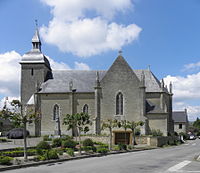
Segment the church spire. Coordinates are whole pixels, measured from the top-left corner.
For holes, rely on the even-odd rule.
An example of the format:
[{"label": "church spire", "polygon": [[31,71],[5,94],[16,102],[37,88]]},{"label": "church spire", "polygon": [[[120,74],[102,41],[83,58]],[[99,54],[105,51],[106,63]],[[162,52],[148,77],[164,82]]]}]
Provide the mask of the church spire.
[{"label": "church spire", "polygon": [[33,49],[34,50],[41,52],[41,43],[38,29],[38,25],[37,20],[35,20],[36,28],[35,33],[32,39],[32,43]]}]

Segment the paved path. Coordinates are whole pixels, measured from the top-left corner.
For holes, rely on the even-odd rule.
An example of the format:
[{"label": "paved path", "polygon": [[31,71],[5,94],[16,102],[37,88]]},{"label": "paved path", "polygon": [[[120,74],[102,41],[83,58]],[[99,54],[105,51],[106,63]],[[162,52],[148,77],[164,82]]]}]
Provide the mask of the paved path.
[{"label": "paved path", "polygon": [[145,151],[130,153],[116,155],[112,155],[96,158],[89,158],[87,159],[70,161],[61,163],[45,165],[36,167],[27,168],[9,171],[5,171],[8,173],[37,173],[35,172],[42,173],[161,173],[180,172],[184,173],[193,172],[195,173],[200,172],[200,162],[194,161],[193,159],[196,154],[200,154],[200,140],[198,139],[194,141],[189,141],[188,144],[184,144],[180,146],[165,148],[158,149]]}]

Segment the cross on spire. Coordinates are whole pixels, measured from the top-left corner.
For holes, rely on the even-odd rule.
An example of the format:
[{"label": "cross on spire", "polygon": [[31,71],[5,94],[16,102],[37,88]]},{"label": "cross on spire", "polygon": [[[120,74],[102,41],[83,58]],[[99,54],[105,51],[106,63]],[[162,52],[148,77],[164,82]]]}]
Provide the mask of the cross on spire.
[{"label": "cross on spire", "polygon": [[38,21],[39,20],[35,19],[36,28],[38,28]]}]

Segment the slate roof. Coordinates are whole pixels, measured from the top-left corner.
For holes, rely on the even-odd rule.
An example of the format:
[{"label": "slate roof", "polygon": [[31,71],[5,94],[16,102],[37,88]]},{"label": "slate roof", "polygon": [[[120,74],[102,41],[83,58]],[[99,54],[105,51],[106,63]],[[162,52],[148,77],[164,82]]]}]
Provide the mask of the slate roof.
[{"label": "slate roof", "polygon": [[[42,84],[40,93],[57,93],[70,92],[69,85],[69,84],[72,80],[73,84],[73,89],[76,89],[77,92],[94,92],[95,83],[96,77],[96,71],[91,71],[73,70],[56,70],[58,71],[53,71],[53,79],[49,79],[49,80]],[[101,80],[105,74],[107,72],[105,71],[98,71],[99,73],[99,79]]]},{"label": "slate roof", "polygon": [[[91,71],[73,70],[54,70],[56,71],[52,71],[53,75],[53,79],[50,79],[41,85],[41,89],[40,93],[58,93],[69,92],[69,84],[72,80],[73,82],[73,88],[78,92],[94,92],[95,83],[96,77],[96,73],[97,71]],[[146,92],[161,92],[160,83],[158,80],[153,74],[151,71],[147,70],[133,70],[137,76],[140,81],[143,71],[145,76],[145,80]],[[99,71],[99,80],[101,81],[102,79],[105,75],[107,71]]]},{"label": "slate roof", "polygon": [[36,49],[37,50],[32,49],[32,50],[23,55],[21,60],[20,63],[45,63],[50,69],[50,64],[47,58],[46,57],[46,56]]},{"label": "slate roof", "polygon": [[188,120],[187,116],[187,112],[183,111],[175,111],[172,113],[172,117],[175,123],[182,122],[187,122]]}]

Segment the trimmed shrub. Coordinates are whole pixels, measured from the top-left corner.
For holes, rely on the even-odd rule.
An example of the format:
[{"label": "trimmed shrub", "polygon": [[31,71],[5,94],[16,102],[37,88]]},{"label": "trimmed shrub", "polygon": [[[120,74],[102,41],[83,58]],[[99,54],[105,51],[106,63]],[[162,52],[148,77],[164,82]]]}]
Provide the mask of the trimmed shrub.
[{"label": "trimmed shrub", "polygon": [[49,150],[47,151],[46,151],[45,155],[46,159],[50,160],[53,159],[58,159],[58,157],[59,159],[58,154],[56,150]]},{"label": "trimmed shrub", "polygon": [[51,147],[46,141],[41,141],[36,147],[36,149],[44,149],[48,150],[52,148]]},{"label": "trimmed shrub", "polygon": [[65,140],[63,141],[62,142],[62,147],[66,148],[70,148],[74,149],[76,146],[76,142],[72,140]]},{"label": "trimmed shrub", "polygon": [[93,147],[94,145],[93,141],[89,138],[85,139],[83,142],[83,146],[89,146]]},{"label": "trimmed shrub", "polygon": [[10,162],[14,159],[12,157],[4,156],[0,156],[0,164],[3,165],[12,165],[12,162]]},{"label": "trimmed shrub", "polygon": [[74,150],[71,148],[66,148],[66,151],[68,155],[74,157]]},{"label": "trimmed shrub", "polygon": [[108,150],[109,146],[107,144],[103,144],[101,145],[100,146],[100,147],[107,148]]},{"label": "trimmed shrub", "polygon": [[108,153],[109,150],[106,148],[102,147],[98,147],[97,150],[98,153],[104,154]]},{"label": "trimmed shrub", "polygon": [[93,144],[98,145],[106,145],[106,144],[101,142],[95,141],[94,140]]},{"label": "trimmed shrub", "polygon": [[[20,157],[24,156],[24,151],[22,150],[16,150],[12,151],[6,151],[1,153],[1,155],[5,156],[14,157]],[[32,156],[36,155],[36,150],[34,149],[29,149],[28,151],[27,149],[27,154],[28,156]]]},{"label": "trimmed shrub", "polygon": [[62,143],[62,139],[60,138],[57,138],[53,139],[52,143],[52,147],[60,147]]},{"label": "trimmed shrub", "polygon": [[127,145],[125,144],[118,144],[120,150],[127,150]]}]

